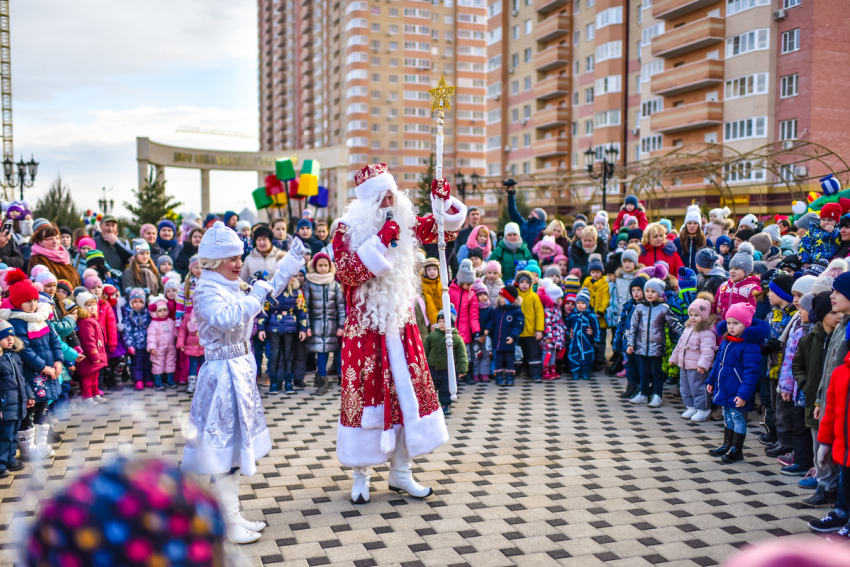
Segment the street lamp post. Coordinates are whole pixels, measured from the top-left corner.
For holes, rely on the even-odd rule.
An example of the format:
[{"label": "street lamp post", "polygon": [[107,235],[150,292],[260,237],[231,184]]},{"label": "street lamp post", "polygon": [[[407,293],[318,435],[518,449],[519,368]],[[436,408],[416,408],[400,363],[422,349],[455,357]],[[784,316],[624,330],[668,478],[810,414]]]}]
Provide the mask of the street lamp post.
[{"label": "street lamp post", "polygon": [[[20,186],[20,198],[23,202],[24,196],[24,188],[32,187],[36,176],[39,163],[35,162],[33,157],[29,162],[24,162],[23,158],[17,163],[13,162],[11,158],[7,157],[3,162],[5,175],[7,186],[13,187]],[[14,169],[17,168],[17,175]]]},{"label": "street lamp post", "polygon": [[104,215],[111,213],[114,207],[114,200],[112,199],[107,200],[106,197],[107,190],[104,186],[103,191],[103,196],[98,202],[100,208]]},{"label": "street lamp post", "polygon": [[611,143],[609,147],[604,149],[602,160],[600,161],[601,171],[597,172],[593,169],[596,162],[596,151],[591,147],[584,153],[588,175],[594,180],[602,179],[602,209],[607,212],[607,183],[614,175],[619,150]]}]

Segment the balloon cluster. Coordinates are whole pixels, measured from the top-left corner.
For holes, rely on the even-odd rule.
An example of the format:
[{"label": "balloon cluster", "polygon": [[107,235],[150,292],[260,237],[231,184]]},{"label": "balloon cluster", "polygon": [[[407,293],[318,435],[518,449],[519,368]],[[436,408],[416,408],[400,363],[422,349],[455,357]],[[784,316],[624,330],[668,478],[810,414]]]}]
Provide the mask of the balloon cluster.
[{"label": "balloon cluster", "polygon": [[84,223],[86,229],[93,228],[96,224],[102,220],[103,215],[100,213],[95,213],[93,210],[89,209],[84,212],[84,213],[80,220]]}]

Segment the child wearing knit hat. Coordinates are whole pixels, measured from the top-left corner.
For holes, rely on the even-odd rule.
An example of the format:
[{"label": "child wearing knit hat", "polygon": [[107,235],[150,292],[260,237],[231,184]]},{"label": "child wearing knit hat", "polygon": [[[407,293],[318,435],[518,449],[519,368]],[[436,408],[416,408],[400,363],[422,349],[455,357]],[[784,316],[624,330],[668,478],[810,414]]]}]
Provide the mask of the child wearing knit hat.
[{"label": "child wearing knit hat", "polygon": [[21,421],[26,414],[27,397],[26,392],[26,385],[23,378],[23,367],[19,352],[22,347],[22,343],[16,339],[15,331],[11,324],[6,321],[0,320],[0,395],[4,401],[0,418],[0,479],[9,476],[9,471],[18,471],[24,467],[23,463],[16,459],[17,441],[16,435]]},{"label": "child wearing knit hat", "polygon": [[485,269],[485,274],[482,283],[487,289],[487,291],[491,305],[495,308],[498,304],[498,299],[500,291],[504,287],[504,283],[501,277],[501,265],[497,262],[493,260],[487,262]]},{"label": "child wearing knit hat", "polygon": [[600,254],[591,254],[589,258],[588,270],[589,276],[583,281],[583,288],[589,293],[590,299],[589,306],[598,318],[599,335],[598,340],[594,342],[595,356],[593,367],[594,372],[600,370],[604,363],[605,347],[606,336],[608,327],[605,316],[606,311],[610,303],[610,292],[608,279],[603,277],[603,267]]},{"label": "child wearing knit hat", "polygon": [[628,382],[627,388],[619,396],[623,399],[630,399],[638,392],[640,381],[638,362],[635,354],[625,354],[628,344],[626,336],[630,328],[631,320],[635,307],[644,301],[644,287],[649,278],[643,275],[633,277],[629,287],[629,299],[623,307],[614,334],[613,349],[623,355],[623,368],[617,375],[621,377],[626,377]]},{"label": "child wearing knit hat", "polygon": [[566,354],[573,380],[589,380],[589,375],[596,356],[596,344],[600,339],[599,321],[591,305],[591,294],[587,288],[582,288],[576,297],[575,310],[570,314],[566,325],[569,338],[569,345]]},{"label": "child wearing knit hat", "polygon": [[497,306],[491,316],[485,334],[490,338],[495,359],[494,363],[496,384],[500,386],[514,386],[516,347],[525,324],[525,319],[521,306],[523,302],[516,287],[512,285],[506,285],[500,291]]},{"label": "child wearing knit hat", "polygon": [[[472,343],[474,357],[469,361],[470,371],[475,382],[487,382],[490,378],[492,355],[491,342],[489,338],[483,335]],[[478,303],[479,327],[482,331],[487,329],[495,306],[490,300],[489,291],[480,278],[472,285],[472,291],[476,296]]]},{"label": "child wearing knit hat", "polygon": [[[472,344],[482,336],[479,322],[478,301],[476,295],[471,289],[476,280],[471,261],[467,258],[461,261],[456,279],[449,287],[449,295],[451,303],[458,315],[457,329],[466,346],[467,360],[472,360],[474,356]],[[467,385],[472,385],[476,382],[470,373],[465,378]]]},{"label": "child wearing knit hat", "polygon": [[604,242],[608,243],[610,240],[611,232],[608,224],[609,222],[607,212],[600,210],[596,215],[594,219],[594,226],[597,230],[598,236],[602,238]]},{"label": "child wearing knit hat", "polygon": [[526,271],[519,271],[515,279],[519,295],[522,300],[521,308],[525,318],[525,323],[523,331],[520,335],[519,342],[522,352],[522,358],[528,364],[529,372],[535,382],[542,382],[542,364],[540,343],[545,325],[545,317],[542,303],[532,287],[533,281],[532,274]]},{"label": "child wearing knit hat", "polygon": [[[451,406],[452,402],[449,388],[448,361],[448,350],[446,346],[446,330],[444,312],[440,311],[437,317],[435,329],[428,336],[422,345],[431,373],[432,378],[444,415],[451,415]],[[467,356],[467,351],[456,324],[456,312],[453,307],[451,311],[452,323],[452,335],[453,345],[452,354],[457,375],[466,374],[472,362]]]},{"label": "child wearing knit hat", "polygon": [[[174,373],[176,369],[176,328],[174,322],[169,316],[168,300],[162,295],[151,297],[149,301],[149,309],[152,319],[148,327],[147,338],[147,349],[151,357],[152,372],[154,377],[154,390],[160,390],[177,387],[174,381]],[[163,374],[167,375],[163,382]]]},{"label": "child wearing knit hat", "polygon": [[683,330],[681,323],[674,315],[665,301],[665,282],[657,278],[651,278],[644,285],[645,303],[637,304],[631,319],[627,353],[637,355],[641,385],[640,391],[629,402],[638,404],[649,403],[649,407],[659,407],[663,404],[662,397],[665,378],[662,366],[666,348],[666,339],[668,330],[673,342],[677,342]]},{"label": "child wearing knit hat", "polygon": [[752,244],[744,243],[739,251],[732,259],[729,264],[729,279],[720,286],[717,298],[716,307],[720,320],[724,319],[729,308],[738,303],[749,303],[755,310],[757,302],[755,293],[761,289],[760,278],[752,274],[754,265]]},{"label": "child wearing knit hat", "polygon": [[145,290],[140,288],[131,288],[126,291],[127,301],[123,308],[122,317],[124,328],[122,332],[122,338],[130,356],[130,369],[131,379],[135,384],[135,390],[142,390],[145,386],[149,388],[153,387],[150,356],[147,350],[147,334],[151,319],[151,314],[145,306],[146,298]]},{"label": "child wearing knit hat", "polygon": [[746,412],[752,410],[761,372],[762,356],[762,345],[770,332],[767,323],[754,318],[756,308],[746,303],[737,303],[729,308],[725,320],[718,325],[718,333],[724,337],[715,358],[720,364],[714,364],[708,377],[705,382],[707,392],[712,395],[712,403],[722,406],[725,420],[724,441],[722,445],[709,451],[710,455],[721,458],[724,463],[733,463],[743,460],[743,448],[747,432]]},{"label": "child wearing knit hat", "polygon": [[426,307],[426,314],[431,326],[431,330],[436,328],[437,313],[441,310],[442,302],[442,290],[439,272],[439,260],[436,258],[428,258],[422,263],[421,284],[421,294],[424,300]]},{"label": "child wearing knit hat", "polygon": [[707,399],[704,386],[706,375],[712,366],[717,348],[717,336],[714,328],[718,319],[713,310],[714,297],[707,293],[701,293],[687,308],[688,317],[684,331],[669,359],[669,363],[681,369],[680,391],[686,410],[680,417],[698,422],[708,420],[711,409]]},{"label": "child wearing knit hat", "polygon": [[553,380],[560,377],[556,367],[556,362],[563,353],[565,346],[565,336],[566,336],[562,314],[563,292],[561,288],[548,278],[543,278],[540,283],[537,293],[543,305],[544,310],[545,326],[541,343],[543,355],[543,380]]},{"label": "child wearing knit hat", "polygon": [[800,240],[798,247],[798,255],[803,264],[811,264],[822,258],[828,260],[834,256],[841,243],[841,236],[837,226],[841,219],[842,213],[842,206],[833,202],[824,204],[820,212],[820,221],[819,225],[812,224],[808,232]]}]

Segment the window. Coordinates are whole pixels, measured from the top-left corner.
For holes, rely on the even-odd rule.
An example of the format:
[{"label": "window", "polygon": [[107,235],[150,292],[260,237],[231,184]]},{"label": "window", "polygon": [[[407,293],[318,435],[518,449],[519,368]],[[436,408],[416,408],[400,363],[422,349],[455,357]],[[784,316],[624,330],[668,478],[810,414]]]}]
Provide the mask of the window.
[{"label": "window", "polygon": [[648,117],[655,113],[660,112],[663,108],[663,98],[659,97],[657,98],[651,99],[642,103],[641,112],[641,117]]},{"label": "window", "polygon": [[524,57],[523,58],[526,63],[531,61],[532,59],[532,49],[530,48],[526,48],[523,53]]},{"label": "window", "polygon": [[516,124],[519,120],[519,108],[515,108],[511,110],[511,122]]},{"label": "window", "polygon": [[525,133],[524,135],[523,133],[523,148],[527,148],[531,146],[531,136],[529,133]]},{"label": "window", "polygon": [[531,78],[532,77],[528,76],[524,78],[524,90],[526,91],[531,90],[532,86]]},{"label": "window", "polygon": [[664,24],[665,23],[661,22],[647,27],[642,30],[641,43],[641,47],[650,45],[653,38],[663,34],[665,30],[664,29]]},{"label": "window", "polygon": [[742,161],[735,163],[724,165],[724,178],[727,183],[755,181],[764,181],[766,177],[766,169],[754,167],[753,163],[749,161]]},{"label": "window", "polygon": [[528,35],[532,33],[532,21],[531,19],[527,19],[524,24],[525,26],[525,35]]},{"label": "window", "polygon": [[595,5],[595,1],[597,0],[586,0],[586,7],[589,8],[594,7]]},{"label": "window", "polygon": [[725,127],[724,136],[726,141],[741,140],[746,139],[767,137],[767,131],[766,124],[767,118],[762,116],[725,123]]},{"label": "window", "polygon": [[512,27],[512,39],[516,40],[520,38],[520,29],[519,25],[516,25]]},{"label": "window", "polygon": [[487,44],[491,45],[502,40],[502,27],[500,26],[496,28],[487,32]]},{"label": "window", "polygon": [[573,136],[577,136],[578,134],[579,129],[578,122],[574,122],[572,123],[571,134]]},{"label": "window", "polygon": [[782,33],[782,53],[784,54],[796,51],[800,49],[800,30],[799,28],[792,30]]},{"label": "window", "polygon": [[727,16],[729,16],[737,13],[757,6],[770,5],[770,0],[727,0]]},{"label": "window", "polygon": [[637,23],[642,23],[642,7],[643,6],[639,5],[637,7]]},{"label": "window", "polygon": [[501,67],[502,63],[502,58],[501,54],[495,56],[488,59],[487,64],[487,70],[490,71]]},{"label": "window", "polygon": [[519,53],[515,53],[511,55],[511,67],[514,68],[518,67],[519,63]]},{"label": "window", "polygon": [[595,67],[594,62],[594,56],[592,55],[587,57],[586,58],[586,71],[589,72],[593,72]]},{"label": "window", "polygon": [[585,135],[592,135],[594,130],[594,125],[593,120],[586,120],[585,122],[585,126],[584,131]]},{"label": "window", "polygon": [[575,60],[573,66],[573,71],[574,75],[578,75],[580,72],[580,62],[577,60]]},{"label": "window", "polygon": [[800,5],[800,0],[784,0],[784,2],[783,7],[786,9]]},{"label": "window", "polygon": [[595,88],[592,87],[585,89],[585,98],[586,104],[592,103],[594,100],[594,89]]},{"label": "window", "polygon": [[662,135],[660,134],[659,134],[641,138],[640,143],[640,154],[648,154],[651,152],[659,150],[662,148]]},{"label": "window", "polygon": [[510,145],[512,150],[517,150],[518,148],[518,138],[517,136],[513,136],[512,138],[511,136],[511,143]]},{"label": "window", "polygon": [[488,17],[492,18],[502,12],[502,4],[501,0],[497,1],[492,4],[488,5]]},{"label": "window", "polygon": [[573,5],[573,11],[576,15],[580,10],[580,0],[574,0]]},{"label": "window", "polygon": [[489,150],[496,149],[501,147],[501,138],[500,134],[495,136],[487,137],[487,149]]},{"label": "window", "polygon": [[623,23],[623,6],[615,6],[599,12],[596,15],[596,29],[599,30],[610,25],[621,24]]},{"label": "window", "polygon": [[595,114],[595,127],[598,128],[608,126],[615,126],[620,124],[621,114],[620,109],[614,109],[601,112]]},{"label": "window", "polygon": [[622,91],[622,75],[611,75],[597,80],[595,84],[595,91],[596,95],[600,95],[610,93]]},{"label": "window", "polygon": [[488,112],[487,115],[487,122],[488,124],[492,123],[501,122],[501,109],[496,109]]},{"label": "window", "polygon": [[618,58],[622,56],[622,41],[619,40],[613,41],[597,46],[595,53],[595,61],[598,63],[610,59]]},{"label": "window", "polygon": [[646,64],[641,65],[641,75],[640,79],[642,83],[650,82],[651,77],[664,71],[664,61],[659,59]]},{"label": "window", "polygon": [[511,94],[516,96],[519,92],[519,81],[512,81],[511,86]]},{"label": "window", "polygon": [[530,119],[531,117],[531,106],[526,104],[523,108],[523,114],[525,119]]},{"label": "window", "polygon": [[530,162],[523,162],[523,174],[530,174]]},{"label": "window", "polygon": [[763,50],[768,49],[769,39],[769,29],[765,28],[755,30],[730,38],[726,40],[726,57],[728,58],[757,50]]},{"label": "window", "polygon": [[733,99],[756,94],[766,94],[768,91],[768,73],[758,73],[733,79],[726,82],[726,99]]},{"label": "window", "polygon": [[797,140],[797,118],[792,120],[780,121],[780,141],[793,140]]},{"label": "window", "polygon": [[798,95],[798,90],[799,78],[798,74],[792,74],[781,78],[780,93],[781,98],[786,98],[796,96]]},{"label": "window", "polygon": [[580,41],[580,32],[581,31],[578,30],[574,31],[573,40],[573,44],[577,46]]},{"label": "window", "polygon": [[392,17],[398,17],[398,9],[394,8],[390,8],[389,11],[389,16]]},{"label": "window", "polygon": [[586,26],[586,40],[590,41],[594,39],[595,37],[595,24],[591,23]]},{"label": "window", "polygon": [[580,96],[578,91],[575,91],[573,94],[573,105],[578,105]]},{"label": "window", "polygon": [[488,85],[487,90],[487,96],[492,97],[496,96],[501,94],[502,89],[502,85],[500,81],[495,83]]}]

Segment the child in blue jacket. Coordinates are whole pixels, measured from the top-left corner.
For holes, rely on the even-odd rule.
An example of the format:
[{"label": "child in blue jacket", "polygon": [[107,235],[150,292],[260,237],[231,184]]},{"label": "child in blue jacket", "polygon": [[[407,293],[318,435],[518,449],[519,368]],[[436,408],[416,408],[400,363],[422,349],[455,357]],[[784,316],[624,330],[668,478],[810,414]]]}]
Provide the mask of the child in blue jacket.
[{"label": "child in blue jacket", "polygon": [[737,303],[727,311],[726,320],[718,324],[718,335],[722,335],[723,339],[716,356],[711,372],[705,382],[708,393],[712,395],[712,402],[723,407],[725,422],[724,443],[719,447],[708,452],[713,456],[719,456],[724,463],[731,463],[743,460],[743,447],[746,435],[746,412],[753,409],[755,392],[758,387],[762,364],[762,348],[770,333],[769,325],[765,321],[754,320],[755,309],[747,303]]},{"label": "child in blue jacket", "polygon": [[566,323],[569,340],[567,356],[571,371],[573,380],[589,380],[589,374],[594,358],[594,345],[600,341],[600,331],[598,319],[590,303],[590,294],[587,288],[583,288],[576,297],[576,308],[570,315]]},{"label": "child in blue jacket", "polygon": [[626,354],[628,343],[626,336],[630,328],[631,317],[637,305],[644,301],[644,287],[648,279],[642,275],[634,277],[629,287],[630,298],[623,306],[614,336],[613,350],[624,353],[624,366],[623,373],[617,376],[626,376],[628,384],[626,389],[620,394],[620,398],[629,399],[638,393],[640,386],[640,377],[637,356],[633,354]]},{"label": "child in blue jacket", "polygon": [[258,323],[260,341],[265,341],[267,337],[270,342],[268,373],[270,379],[269,394],[278,394],[282,383],[286,394],[294,393],[294,385],[305,387],[303,380],[295,381],[296,367],[299,363],[298,356],[304,356],[305,352],[303,348],[298,348],[298,343],[305,340],[309,328],[306,303],[297,277],[292,279],[288,287],[272,301],[267,301],[265,312],[261,313]]},{"label": "child in blue jacket", "polygon": [[8,476],[10,471],[20,470],[25,466],[15,458],[17,447],[16,434],[22,420],[26,414],[26,408],[28,399],[23,374],[23,366],[18,353],[23,346],[21,341],[15,337],[15,330],[7,321],[0,321],[0,368],[0,479]]},{"label": "child in blue jacket", "polygon": [[514,386],[515,354],[520,333],[524,330],[525,318],[521,308],[522,300],[516,287],[508,284],[499,291],[499,305],[491,314],[485,334],[491,338],[491,344],[495,358],[495,378],[498,386]]},{"label": "child in blue jacket", "polygon": [[152,319],[150,311],[146,307],[146,290],[141,288],[126,288],[127,302],[123,307],[122,316],[124,327],[122,334],[123,341],[130,356],[130,374],[136,390],[141,390],[145,387],[153,388],[153,377],[151,373],[151,365],[150,354],[147,350],[147,331]]}]

